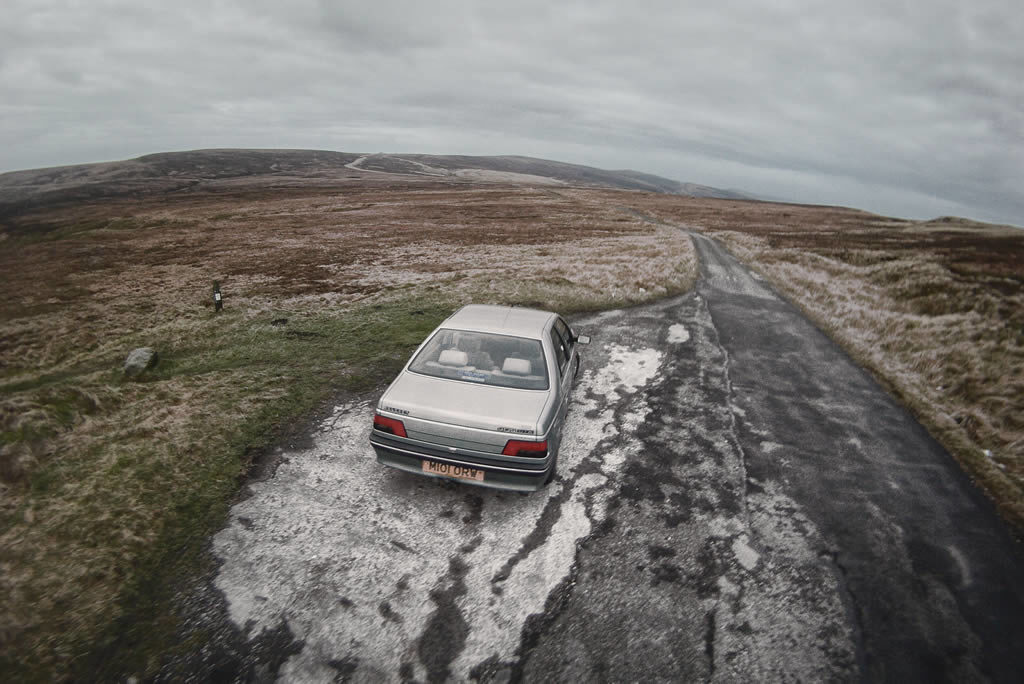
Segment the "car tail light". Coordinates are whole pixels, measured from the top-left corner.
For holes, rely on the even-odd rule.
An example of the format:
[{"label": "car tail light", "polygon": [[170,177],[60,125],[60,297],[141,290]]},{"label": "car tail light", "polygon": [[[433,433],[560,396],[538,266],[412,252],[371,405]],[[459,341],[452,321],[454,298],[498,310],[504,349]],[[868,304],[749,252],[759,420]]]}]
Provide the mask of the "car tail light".
[{"label": "car tail light", "polygon": [[402,421],[375,414],[373,422],[373,428],[400,437],[408,437]]},{"label": "car tail light", "polygon": [[506,445],[502,453],[503,455],[539,458],[543,458],[547,456],[547,441],[541,441],[539,442],[531,441],[509,440]]}]

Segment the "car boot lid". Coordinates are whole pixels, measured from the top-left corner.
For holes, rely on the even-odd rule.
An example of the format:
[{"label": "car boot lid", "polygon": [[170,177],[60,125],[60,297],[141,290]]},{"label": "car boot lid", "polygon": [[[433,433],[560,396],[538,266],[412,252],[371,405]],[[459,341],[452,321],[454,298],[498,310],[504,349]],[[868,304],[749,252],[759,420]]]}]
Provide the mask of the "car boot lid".
[{"label": "car boot lid", "polygon": [[384,413],[472,428],[490,430],[507,434],[536,435],[537,423],[550,397],[548,392],[490,386],[432,377],[406,371],[399,375],[382,397],[377,408]]}]

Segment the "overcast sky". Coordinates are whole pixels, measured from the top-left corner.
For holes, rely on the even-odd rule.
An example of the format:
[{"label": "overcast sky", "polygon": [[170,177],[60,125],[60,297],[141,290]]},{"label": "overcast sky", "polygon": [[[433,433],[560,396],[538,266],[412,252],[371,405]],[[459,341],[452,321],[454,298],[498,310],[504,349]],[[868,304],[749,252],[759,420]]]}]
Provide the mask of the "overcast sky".
[{"label": "overcast sky", "polygon": [[153,152],[213,147],[307,148],[359,152],[526,155],[609,168],[630,168],[682,180],[797,201],[842,204],[915,219],[951,214],[1024,225],[1024,10],[1019,0],[934,0],[733,2],[728,0],[565,2],[387,2],[271,1],[80,2],[5,0],[0,25],[0,171],[127,158]]}]

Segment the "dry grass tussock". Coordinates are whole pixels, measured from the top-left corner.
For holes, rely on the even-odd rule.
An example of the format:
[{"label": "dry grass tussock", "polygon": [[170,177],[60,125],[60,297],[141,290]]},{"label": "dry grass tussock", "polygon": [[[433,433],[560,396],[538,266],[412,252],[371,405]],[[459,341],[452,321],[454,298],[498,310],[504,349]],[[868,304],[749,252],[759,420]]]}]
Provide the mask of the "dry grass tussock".
[{"label": "dry grass tussock", "polygon": [[1024,231],[951,218],[922,223],[885,218],[849,209],[650,197],[641,208],[664,219],[707,231],[724,242],[736,255],[761,273],[908,405],[931,432],[993,498],[1009,520],[1024,531]]},{"label": "dry grass tussock", "polygon": [[[442,316],[468,301],[514,303],[570,311],[624,305],[686,290],[693,284],[696,263],[691,244],[679,231],[643,224],[613,207],[544,189],[378,184],[271,192],[261,189],[78,205],[21,216],[6,227],[0,267],[0,670],[41,678],[73,674],[105,638],[143,639],[143,608],[159,610],[161,593],[151,587],[196,551],[233,496],[252,450],[316,406],[333,388],[364,390],[386,379]],[[130,348],[156,346],[162,361],[144,381],[126,381],[119,368]],[[212,313],[211,281],[220,280],[225,297],[224,313]]]}]

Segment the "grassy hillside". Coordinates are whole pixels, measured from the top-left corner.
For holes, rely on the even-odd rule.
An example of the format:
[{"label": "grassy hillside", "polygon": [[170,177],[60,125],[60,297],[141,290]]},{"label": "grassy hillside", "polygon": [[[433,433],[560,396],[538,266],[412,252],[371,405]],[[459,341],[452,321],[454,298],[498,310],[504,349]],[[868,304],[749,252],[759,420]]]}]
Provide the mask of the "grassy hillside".
[{"label": "grassy hillside", "polygon": [[354,179],[360,183],[417,183],[424,179],[443,179],[449,183],[479,184],[483,182],[627,189],[673,193],[686,196],[744,199],[743,193],[673,180],[628,170],[616,171],[535,158],[516,156],[448,156],[413,154],[359,154],[319,150],[253,149],[208,149],[151,154],[129,160],[16,171],[0,174],[0,224],[27,211],[100,199],[113,199],[197,192],[229,192],[244,188],[252,191],[267,187],[301,189],[336,187]]}]

